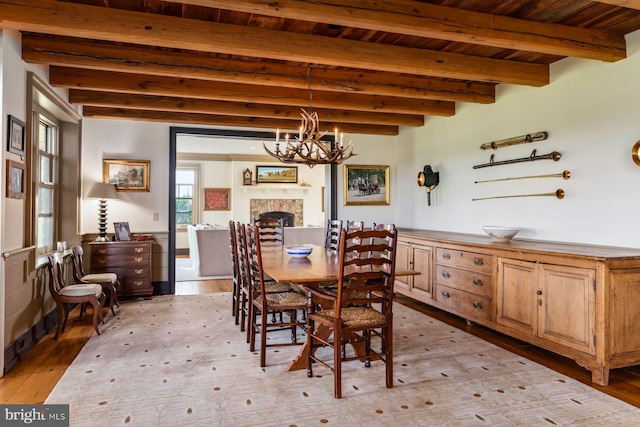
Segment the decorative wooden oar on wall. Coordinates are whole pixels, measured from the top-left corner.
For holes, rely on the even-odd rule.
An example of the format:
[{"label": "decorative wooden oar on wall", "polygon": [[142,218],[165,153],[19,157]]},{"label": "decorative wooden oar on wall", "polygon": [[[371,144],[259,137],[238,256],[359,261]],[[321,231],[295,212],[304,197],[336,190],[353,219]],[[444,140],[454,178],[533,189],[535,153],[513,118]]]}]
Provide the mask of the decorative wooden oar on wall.
[{"label": "decorative wooden oar on wall", "polygon": [[494,154],[491,155],[489,163],[477,165],[473,166],[473,169],[509,164],[524,162],[542,160],[549,159],[557,161],[561,158],[561,154],[559,152],[555,151],[545,155],[536,155],[536,149],[534,149],[529,157],[520,158],[508,160],[500,161],[494,161]]},{"label": "decorative wooden oar on wall", "polygon": [[472,199],[472,201],[505,198],[530,197],[545,197],[552,196],[558,199],[563,199],[565,195],[564,189],[559,189],[552,193],[525,194],[521,195],[516,195],[494,196],[490,197],[476,198]]}]

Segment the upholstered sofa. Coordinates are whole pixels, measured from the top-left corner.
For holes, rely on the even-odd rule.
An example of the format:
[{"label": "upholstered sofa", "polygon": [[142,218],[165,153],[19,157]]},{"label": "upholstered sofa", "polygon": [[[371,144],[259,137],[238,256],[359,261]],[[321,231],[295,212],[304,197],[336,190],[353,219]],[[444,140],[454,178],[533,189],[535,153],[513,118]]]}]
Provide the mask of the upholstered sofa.
[{"label": "upholstered sofa", "polygon": [[198,276],[233,276],[233,271],[230,252],[230,236],[228,228],[217,228],[213,226],[199,224],[195,226],[189,224],[188,228],[189,256],[194,268],[197,272]]},{"label": "upholstered sofa", "polygon": [[[233,272],[230,251],[230,237],[228,227],[199,224],[195,226],[189,224],[188,229],[189,256],[198,276],[232,276]],[[284,227],[284,242],[286,246],[306,244],[313,244],[321,246],[324,244],[324,227]]]}]

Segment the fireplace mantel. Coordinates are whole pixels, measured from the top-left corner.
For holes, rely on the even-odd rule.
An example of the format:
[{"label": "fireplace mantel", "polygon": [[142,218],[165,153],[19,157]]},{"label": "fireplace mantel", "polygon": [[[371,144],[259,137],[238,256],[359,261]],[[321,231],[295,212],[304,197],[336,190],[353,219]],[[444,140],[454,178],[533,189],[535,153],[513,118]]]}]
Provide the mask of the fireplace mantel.
[{"label": "fireplace mantel", "polygon": [[254,186],[244,186],[240,188],[241,194],[257,194],[280,195],[305,195],[309,193],[311,187],[296,186],[280,186],[276,187],[270,186],[256,185]]}]

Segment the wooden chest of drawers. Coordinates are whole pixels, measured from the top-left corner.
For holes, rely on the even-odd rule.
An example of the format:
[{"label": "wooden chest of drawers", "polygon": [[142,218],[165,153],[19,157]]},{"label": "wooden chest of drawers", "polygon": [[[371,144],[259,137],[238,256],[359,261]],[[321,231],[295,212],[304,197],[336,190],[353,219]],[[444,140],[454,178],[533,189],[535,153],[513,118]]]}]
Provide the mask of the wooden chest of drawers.
[{"label": "wooden chest of drawers", "polygon": [[119,296],[140,296],[147,297],[152,295],[153,291],[151,278],[152,246],[153,242],[147,241],[122,241],[120,242],[94,242],[90,243],[91,252],[90,267],[92,273],[110,272],[117,273],[121,286],[118,290]]},{"label": "wooden chest of drawers", "polygon": [[435,298],[437,302],[445,306],[447,310],[454,312],[468,319],[485,320],[489,321],[493,319],[492,300],[493,291],[492,286],[492,266],[494,261],[491,255],[470,252],[453,249],[438,247],[436,251],[436,266],[435,279],[436,287]]}]

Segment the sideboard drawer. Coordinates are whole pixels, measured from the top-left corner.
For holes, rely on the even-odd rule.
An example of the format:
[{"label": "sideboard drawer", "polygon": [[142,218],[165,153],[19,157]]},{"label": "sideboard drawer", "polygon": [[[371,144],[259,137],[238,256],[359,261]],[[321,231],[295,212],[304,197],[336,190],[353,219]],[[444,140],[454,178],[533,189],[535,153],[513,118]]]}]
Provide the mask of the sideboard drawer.
[{"label": "sideboard drawer", "polygon": [[491,274],[491,270],[493,262],[493,256],[489,255],[438,247],[436,250],[436,263],[440,264],[449,265],[468,270],[486,274]]},{"label": "sideboard drawer", "polygon": [[492,298],[492,276],[488,274],[483,274],[438,264],[436,267],[436,274],[435,279],[437,283],[441,284],[481,296],[488,298]]},{"label": "sideboard drawer", "polygon": [[485,298],[453,288],[437,284],[435,298],[437,302],[445,306],[447,310],[460,315],[466,319],[479,319],[487,321],[492,320],[491,311],[491,299]]}]

